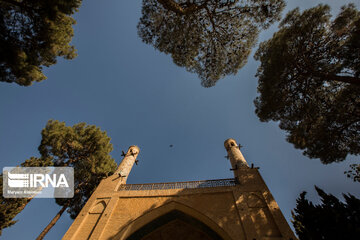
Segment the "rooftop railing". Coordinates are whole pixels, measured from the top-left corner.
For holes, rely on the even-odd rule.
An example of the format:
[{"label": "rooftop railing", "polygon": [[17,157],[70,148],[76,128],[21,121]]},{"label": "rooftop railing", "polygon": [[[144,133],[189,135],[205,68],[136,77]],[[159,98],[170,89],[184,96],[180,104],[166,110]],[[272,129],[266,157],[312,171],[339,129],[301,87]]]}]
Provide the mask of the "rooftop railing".
[{"label": "rooftop railing", "polygon": [[134,184],[125,184],[120,186],[119,191],[130,191],[153,190],[174,189],[187,189],[206,188],[221,187],[230,186],[234,186],[237,184],[236,179],[233,178],[229,179],[225,179],[209,180],[195,181],[179,182],[157,183]]}]

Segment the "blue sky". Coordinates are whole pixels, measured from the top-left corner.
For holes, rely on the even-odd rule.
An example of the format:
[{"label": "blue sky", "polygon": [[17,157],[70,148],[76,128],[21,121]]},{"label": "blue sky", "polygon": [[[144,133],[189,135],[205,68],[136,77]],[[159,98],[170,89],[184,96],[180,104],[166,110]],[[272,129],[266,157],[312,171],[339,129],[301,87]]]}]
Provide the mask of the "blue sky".
[{"label": "blue sky", "polygon": [[[254,49],[246,66],[234,76],[229,76],[219,81],[214,88],[202,88],[196,74],[189,73],[173,64],[170,57],[141,42],[138,36],[136,27],[141,13],[141,0],[118,1],[112,0],[102,1],[88,0],[83,2],[79,12],[75,16],[77,21],[73,43],[78,51],[78,57],[71,61],[59,59],[57,64],[45,70],[48,79],[29,87],[22,87],[14,84],[0,83],[0,158],[1,167],[17,165],[32,156],[39,156],[37,149],[41,139],[40,132],[49,119],[65,121],[67,125],[84,122],[98,126],[111,137],[114,150],[111,154],[119,164],[121,157],[121,151],[134,144],[140,146],[139,165],[134,167],[127,183],[164,182],[227,178],[233,177],[229,161],[224,158],[226,152],[223,146],[224,140],[231,137],[243,146],[242,152],[248,162],[260,167],[260,172],[289,223],[291,218],[291,211],[295,206],[295,201],[301,191],[307,191],[311,199],[317,200],[313,186],[315,185],[339,197],[342,192],[349,192],[359,197],[359,185],[351,182],[343,173],[347,169],[349,164],[355,162],[355,157],[349,157],[345,162],[326,165],[322,165],[318,159],[308,159],[285,140],[286,134],[278,128],[277,123],[261,123],[255,114],[253,101],[256,96],[257,80],[254,75],[259,64],[253,58]],[[34,239],[49,222],[60,209],[53,199],[33,199],[23,212],[17,216],[18,223],[3,231],[2,239]],[[349,1],[335,1],[293,0],[288,2],[284,14],[300,4],[301,10],[315,6],[321,2],[330,4],[335,15],[339,10],[341,5]],[[65,213],[48,234],[45,239],[60,239],[73,222]],[[270,38],[276,29],[276,24],[268,30],[261,33],[259,42]]]}]

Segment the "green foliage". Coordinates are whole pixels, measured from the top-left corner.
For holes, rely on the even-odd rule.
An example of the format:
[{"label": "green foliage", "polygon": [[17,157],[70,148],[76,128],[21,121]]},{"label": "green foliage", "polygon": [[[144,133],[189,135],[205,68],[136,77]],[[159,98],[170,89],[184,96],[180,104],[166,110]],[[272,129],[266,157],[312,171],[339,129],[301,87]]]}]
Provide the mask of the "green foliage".
[{"label": "green foliage", "polygon": [[[1,173],[0,178],[0,232],[0,236],[2,233],[2,229],[9,227],[15,224],[17,221],[13,220],[16,216],[16,215],[20,213],[31,200],[33,198],[3,198],[3,177]],[[32,157],[31,158],[22,163],[20,167],[40,167],[51,166],[52,162],[48,159],[44,159]]]},{"label": "green foliage", "polygon": [[360,164],[351,164],[350,166],[350,170],[346,171],[345,174],[355,182],[360,182]]},{"label": "green foliage", "polygon": [[292,223],[299,238],[299,240],[313,240],[324,239],[328,240],[351,239],[357,239],[360,235],[360,200],[350,194],[347,195],[343,194],[346,203],[340,201],[334,196],[330,194],[326,194],[322,189],[315,187],[317,192],[321,199],[321,204],[315,205],[305,198],[306,192],[301,193],[299,199],[298,197],[296,207],[292,213],[293,217]]},{"label": "green foliage", "polygon": [[[82,123],[77,124],[71,127],[67,126],[62,122],[50,120],[42,131],[42,140],[39,149],[42,158],[36,158],[32,157],[20,165],[24,167],[64,166],[74,167],[74,182],[75,193],[73,198],[69,199],[55,199],[58,204],[68,209],[71,217],[75,218],[102,179],[115,171],[117,165],[114,160],[109,154],[113,149],[107,134],[95,126]],[[0,236],[2,229],[11,226],[17,222],[13,220],[15,216],[22,211],[32,198],[15,198],[9,199],[2,197],[2,186],[0,189]],[[2,185],[2,176],[0,176],[1,187]]]},{"label": "green foliage", "polygon": [[8,0],[0,0],[0,81],[14,83],[24,86],[29,86],[35,81],[39,82],[47,78],[42,72],[43,65],[47,67],[56,63],[56,57],[61,56],[67,59],[73,59],[76,55],[74,47],[69,45],[73,35],[73,30],[72,26],[76,22],[71,16],[79,7],[82,0],[38,0],[30,1]]},{"label": "green foliage", "polygon": [[256,113],[261,121],[279,121],[279,127],[288,133],[287,140],[297,148],[304,150],[304,155],[313,158],[319,158],[325,164],[344,160],[348,154],[358,155],[360,151],[360,30],[360,15],[357,9],[351,4],[342,8],[338,16],[331,22],[330,9],[327,5],[322,5],[306,10],[301,14],[297,8],[288,13],[285,19],[281,22],[279,31],[275,33],[271,39],[262,43],[256,53],[255,58],[261,61],[257,74],[259,81],[258,91],[261,95],[255,99]]},{"label": "green foliage", "polygon": [[84,123],[75,124],[74,126],[66,126],[64,122],[50,120],[42,131],[42,140],[39,149],[42,158],[50,158],[55,166],[68,166],[74,168],[74,185],[75,193],[73,199],[56,199],[57,203],[62,206],[69,204],[68,212],[72,218],[75,218],[95,189],[101,180],[101,179],[114,172],[117,166],[114,160],[109,154],[113,149],[110,139],[107,134],[95,126]]},{"label": "green foliage", "polygon": [[258,34],[260,29],[265,29],[280,18],[280,14],[285,5],[284,0],[254,0],[242,1],[234,0],[230,1],[218,0],[196,0],[192,1],[182,0],[143,0],[142,16],[138,25],[138,34],[145,43],[153,45],[158,50],[167,54],[171,54],[174,63],[181,67],[185,67],[188,71],[197,73],[201,79],[203,87],[209,87],[214,86],[217,81],[227,75],[236,73],[245,64],[253,46],[256,44]]},{"label": "green foliage", "polygon": [[20,213],[31,199],[25,198],[4,198],[3,195],[3,191],[2,187],[3,183],[3,176],[1,173],[0,178],[1,185],[0,194],[1,192],[0,199],[0,235],[2,234],[2,230],[15,224],[17,221],[13,220],[16,216],[16,215]]}]

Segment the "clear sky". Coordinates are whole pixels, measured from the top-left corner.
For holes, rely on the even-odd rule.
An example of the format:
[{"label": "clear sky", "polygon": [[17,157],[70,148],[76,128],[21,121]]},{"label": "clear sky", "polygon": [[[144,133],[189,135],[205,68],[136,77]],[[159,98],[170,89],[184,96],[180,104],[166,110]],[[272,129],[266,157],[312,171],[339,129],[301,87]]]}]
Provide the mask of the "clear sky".
[{"label": "clear sky", "polygon": [[[22,87],[15,84],[0,83],[0,159],[1,167],[17,165],[32,156],[39,156],[37,149],[41,139],[40,133],[49,119],[65,121],[67,125],[84,122],[98,126],[111,137],[114,150],[111,154],[119,164],[122,150],[126,151],[129,146],[134,144],[140,146],[139,165],[134,167],[127,183],[183,181],[226,178],[233,177],[223,144],[224,140],[231,137],[243,146],[242,151],[248,163],[260,167],[260,172],[290,225],[291,212],[301,191],[307,190],[309,198],[317,201],[313,185],[316,185],[340,198],[342,192],[349,192],[359,197],[359,184],[355,184],[343,174],[349,164],[355,162],[355,157],[349,157],[345,162],[326,165],[322,165],[318,159],[309,159],[285,140],[286,134],[278,128],[277,123],[261,123],[255,114],[253,101],[256,96],[257,80],[254,76],[259,63],[255,61],[251,55],[246,66],[234,76],[229,76],[219,81],[214,88],[202,88],[198,77],[173,64],[171,57],[155,50],[152,46],[144,44],[137,35],[137,25],[141,12],[141,0],[109,0],[105,1],[85,0],[75,17],[77,21],[73,43],[78,51],[78,57],[71,61],[59,59],[57,64],[45,70],[48,79],[29,87]],[[17,218],[20,222],[3,231],[2,239],[34,239],[43,229],[60,209],[53,199],[33,199]],[[330,4],[335,15],[339,10],[341,5],[349,1],[338,1],[290,0],[284,14],[300,4],[301,10],[315,6],[321,2]],[[73,222],[65,213],[48,234],[45,239],[60,239]],[[277,29],[275,25],[260,35],[259,42],[270,38]]]}]

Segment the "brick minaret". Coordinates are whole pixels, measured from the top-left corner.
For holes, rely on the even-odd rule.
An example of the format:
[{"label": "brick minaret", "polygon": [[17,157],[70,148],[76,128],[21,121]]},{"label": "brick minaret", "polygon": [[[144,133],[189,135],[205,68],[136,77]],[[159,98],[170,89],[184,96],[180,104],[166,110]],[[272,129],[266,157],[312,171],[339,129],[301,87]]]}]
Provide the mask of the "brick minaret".
[{"label": "brick minaret", "polygon": [[232,167],[233,172],[236,179],[239,179],[239,174],[241,173],[237,170],[246,169],[250,168],[249,167],[247,162],[242,154],[238,145],[234,139],[230,138],[231,139],[227,139],[224,143],[225,148],[227,151],[229,160],[230,160]]},{"label": "brick minaret", "polygon": [[117,175],[122,178],[120,179],[122,180],[121,183],[124,184],[125,184],[132,168],[134,164],[134,163],[138,163],[136,159],[140,151],[139,147],[138,147],[134,145],[132,146],[130,146],[122,161],[119,165],[117,169],[114,174],[115,175]]}]

